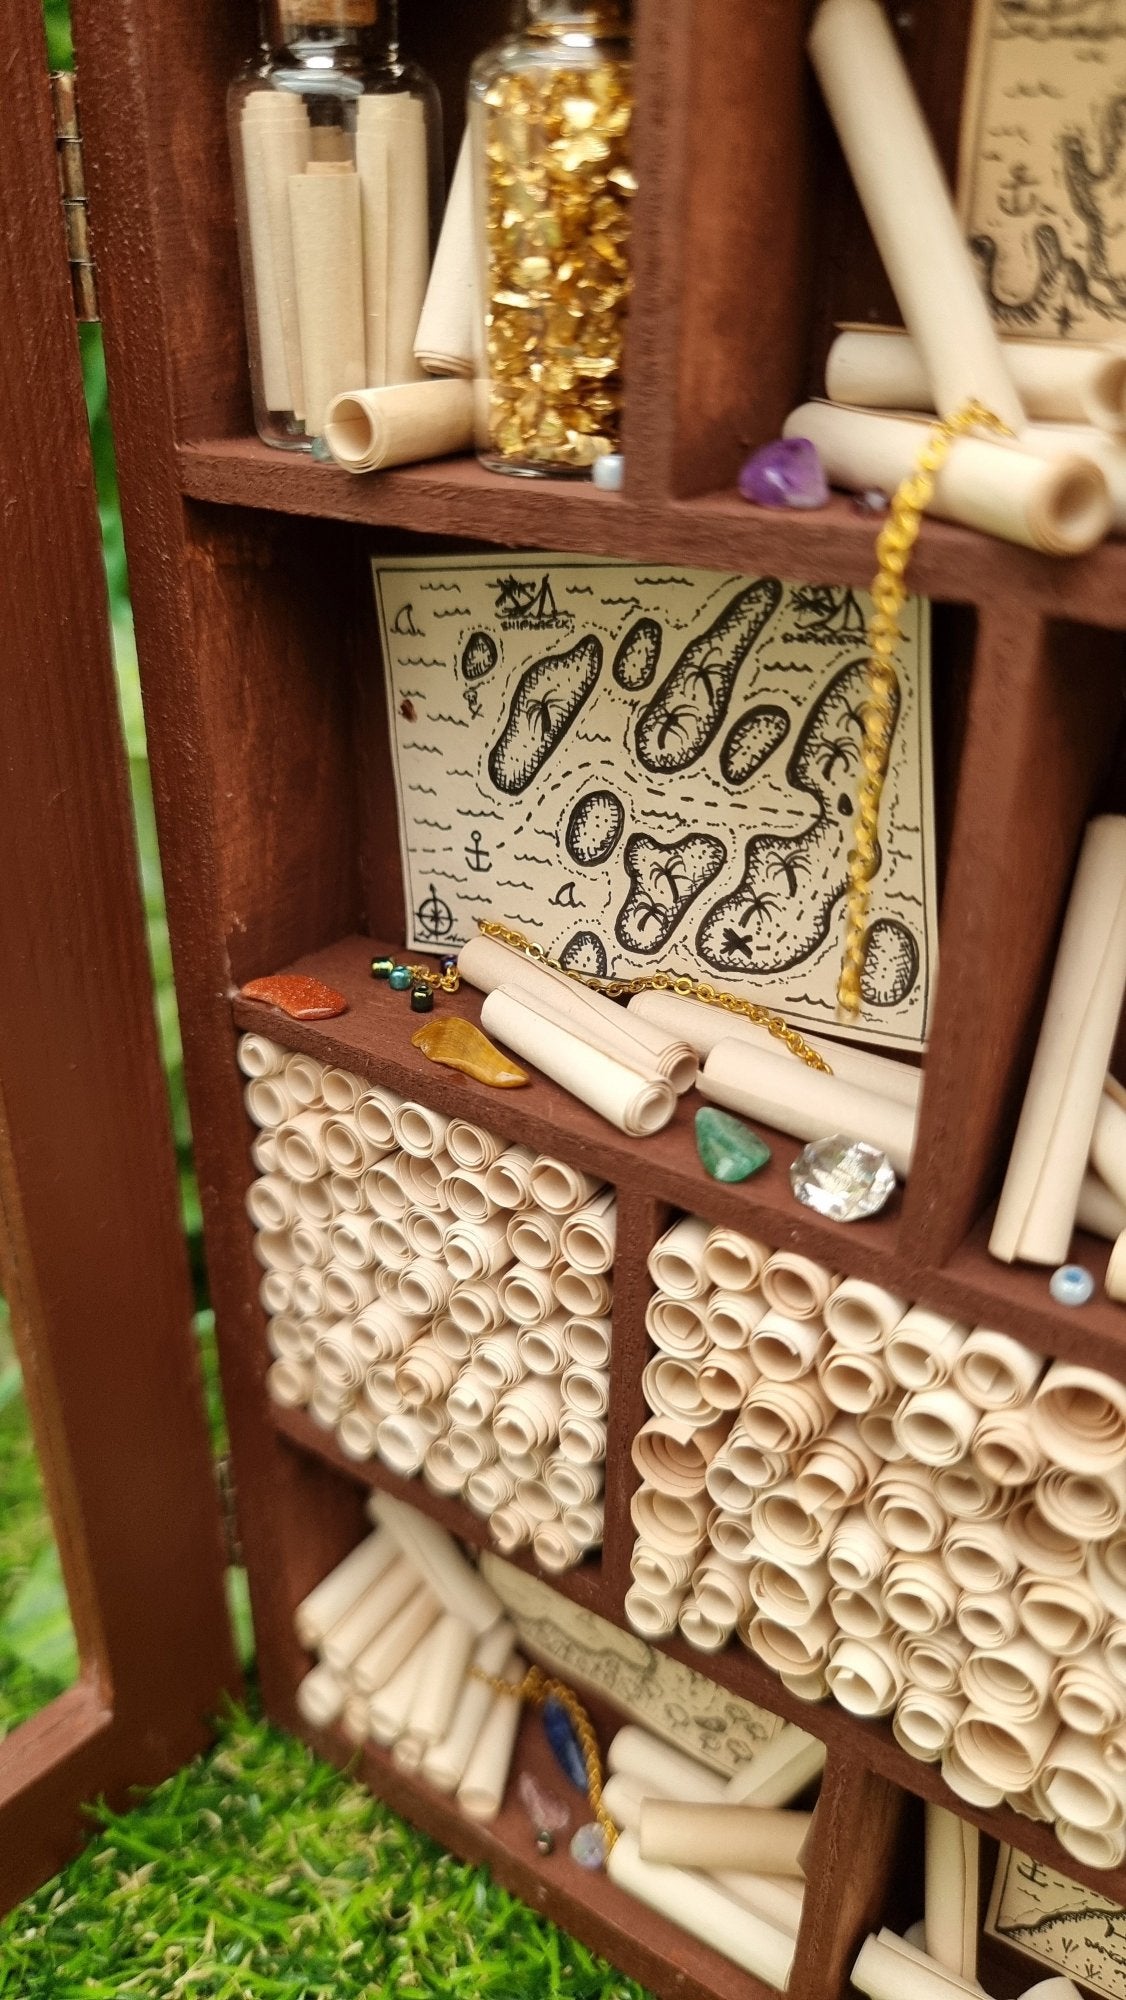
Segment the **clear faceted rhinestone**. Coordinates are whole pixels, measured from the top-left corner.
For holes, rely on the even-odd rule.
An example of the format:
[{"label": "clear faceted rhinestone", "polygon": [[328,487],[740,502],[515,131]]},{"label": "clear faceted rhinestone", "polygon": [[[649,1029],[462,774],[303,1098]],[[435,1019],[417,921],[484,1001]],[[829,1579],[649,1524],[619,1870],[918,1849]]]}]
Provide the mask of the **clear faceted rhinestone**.
[{"label": "clear faceted rhinestone", "polygon": [[813,1142],[805,1148],[790,1168],[791,1187],[798,1201],[832,1220],[845,1222],[863,1219],[880,1211],[896,1188],[896,1175],[885,1153],[868,1144],[839,1134]]}]

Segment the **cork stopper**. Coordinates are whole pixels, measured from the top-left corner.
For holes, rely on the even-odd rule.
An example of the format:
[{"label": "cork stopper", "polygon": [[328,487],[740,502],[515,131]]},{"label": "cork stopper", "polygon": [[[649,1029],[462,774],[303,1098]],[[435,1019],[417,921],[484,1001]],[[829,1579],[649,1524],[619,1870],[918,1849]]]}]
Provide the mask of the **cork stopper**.
[{"label": "cork stopper", "polygon": [[368,28],[377,23],[381,0],[272,0],[268,8],[272,40],[281,43],[287,43],[310,31],[337,32]]}]

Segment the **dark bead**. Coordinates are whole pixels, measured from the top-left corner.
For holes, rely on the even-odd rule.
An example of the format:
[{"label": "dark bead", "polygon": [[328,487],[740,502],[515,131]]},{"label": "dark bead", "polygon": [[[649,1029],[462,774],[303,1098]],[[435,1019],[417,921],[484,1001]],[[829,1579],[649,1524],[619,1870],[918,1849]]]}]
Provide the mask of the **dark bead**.
[{"label": "dark bead", "polygon": [[430,987],[418,985],[412,988],[410,1002],[411,1010],[419,1014],[433,1012],[434,1004],[434,993]]},{"label": "dark bead", "polygon": [[553,1833],[548,1828],[539,1828],[535,1834],[535,1845],[538,1851],[545,1856],[553,1854],[555,1847],[555,1841]]},{"label": "dark bead", "polygon": [[561,1703],[553,1696],[545,1702],[540,1715],[544,1732],[557,1764],[569,1781],[585,1794],[587,1789],[587,1770],[585,1756],[571,1717]]},{"label": "dark bead", "polygon": [[390,957],[374,957],[371,961],[371,974],[373,978],[381,980],[389,980],[395,966],[395,961]]},{"label": "dark bead", "polygon": [[447,974],[452,971],[456,970],[458,963],[457,955],[442,957],[439,961],[439,967],[442,974]]}]

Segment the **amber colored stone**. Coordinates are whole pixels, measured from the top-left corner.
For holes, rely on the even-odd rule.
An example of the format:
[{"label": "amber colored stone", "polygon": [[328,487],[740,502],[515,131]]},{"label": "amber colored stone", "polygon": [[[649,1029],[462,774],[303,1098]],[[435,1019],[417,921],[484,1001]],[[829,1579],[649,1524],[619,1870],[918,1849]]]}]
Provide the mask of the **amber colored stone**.
[{"label": "amber colored stone", "polygon": [[498,1088],[516,1088],[529,1082],[529,1076],[493,1045],[478,1027],[459,1017],[443,1016],[428,1022],[411,1036],[412,1044],[434,1062],[461,1072],[484,1084]]},{"label": "amber colored stone", "polygon": [[311,1021],[333,1018],[348,1011],[348,1002],[344,996],[323,982],[310,976],[293,974],[279,974],[251,980],[240,988],[240,997],[276,1008],[291,1018],[300,1021]]}]

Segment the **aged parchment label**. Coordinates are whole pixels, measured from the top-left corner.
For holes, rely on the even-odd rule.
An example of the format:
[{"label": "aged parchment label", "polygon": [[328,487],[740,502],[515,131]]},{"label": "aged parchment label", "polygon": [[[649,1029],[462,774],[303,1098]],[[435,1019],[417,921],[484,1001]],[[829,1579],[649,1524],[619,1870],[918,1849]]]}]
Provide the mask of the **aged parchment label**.
[{"label": "aged parchment label", "polygon": [[1111,340],[1119,337],[1126,322],[1126,5],[1123,0],[977,0],[962,133],[959,185],[960,207],[995,318],[1003,331],[1035,337]]},{"label": "aged parchment label", "polygon": [[1126,2000],[1126,1910],[1013,1848],[1001,1845],[986,1923],[987,1931],[1053,1973],[1060,1973],[1114,2000]]},{"label": "aged parchment label", "polygon": [[[860,770],[867,597],[842,587],[798,586],[707,571],[679,572],[561,555],[374,562],[400,820],[410,949],[450,950],[474,933],[479,916],[509,922],[575,969],[620,975],[674,967],[777,1007],[795,1024],[837,1028],[835,991],[843,933],[843,902]],[[912,598],[905,609],[899,708],[881,817],[882,866],[875,881],[863,1040],[910,1049],[925,1043],[936,947],[931,770],[929,605]]]}]

